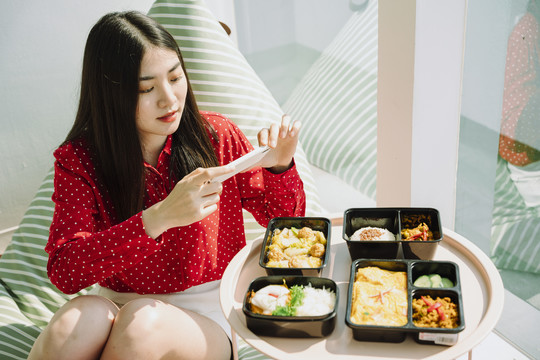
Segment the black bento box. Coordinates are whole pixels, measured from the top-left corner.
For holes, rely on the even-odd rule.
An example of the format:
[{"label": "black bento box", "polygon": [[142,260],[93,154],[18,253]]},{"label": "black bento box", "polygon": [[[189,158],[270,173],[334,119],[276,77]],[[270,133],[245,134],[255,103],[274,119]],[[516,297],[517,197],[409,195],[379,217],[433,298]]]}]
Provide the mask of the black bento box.
[{"label": "black bento box", "polygon": [[[315,276],[320,276],[322,271],[328,264],[330,257],[330,248],[331,222],[328,218],[320,217],[278,217],[270,220],[266,230],[265,236],[262,243],[259,264],[266,271],[267,275],[292,275]],[[285,268],[266,266],[268,259],[267,254],[268,248],[271,243],[273,234],[276,229],[293,228],[299,229],[306,227],[322,232],[326,239],[325,252],[320,267]]]},{"label": "black bento box", "polygon": [[[255,334],[263,336],[298,338],[313,337],[325,337],[331,334],[335,327],[337,316],[337,307],[339,300],[339,294],[337,284],[331,279],[319,277],[293,276],[283,276],[276,275],[260,277],[252,281],[247,290],[244,299],[243,308],[243,312],[246,318],[247,327]],[[333,311],[329,314],[317,316],[278,316],[257,314],[251,311],[248,301],[249,294],[252,290],[255,292],[269,285],[282,285],[285,283],[289,288],[295,285],[307,286],[309,284],[315,288],[325,288],[334,291],[336,300]]]},{"label": "black bento box", "polygon": [[[430,208],[352,208],[345,211],[342,236],[346,243],[352,260],[360,258],[385,259],[395,259],[399,257],[400,251],[404,259],[417,259],[428,260],[433,259],[438,245],[443,237],[440,215],[437,209]],[[351,240],[351,236],[358,230],[364,227],[374,227],[386,229],[395,235],[395,240]],[[418,227],[423,221],[427,224],[433,235],[433,240],[403,240],[401,235],[402,229]]]},{"label": "black bento box", "polygon": [[[409,332],[418,343],[425,344],[445,345],[450,346],[456,344],[460,333],[465,327],[459,275],[459,268],[455,263],[447,261],[417,260],[358,259],[352,262],[349,285],[345,321],[347,326],[351,328],[354,339],[360,341],[391,342],[397,343],[404,341]],[[407,322],[401,326],[370,325],[356,324],[351,319],[353,300],[353,289],[358,269],[370,266],[377,267],[384,270],[395,271],[405,271],[407,278]],[[456,305],[457,317],[456,322],[457,326],[452,328],[432,327],[423,327],[415,325],[413,318],[413,299],[419,299],[428,295],[433,299],[447,297]],[[421,276],[433,275],[435,274],[452,280],[452,286],[444,288],[439,287],[415,286],[414,282]]]}]

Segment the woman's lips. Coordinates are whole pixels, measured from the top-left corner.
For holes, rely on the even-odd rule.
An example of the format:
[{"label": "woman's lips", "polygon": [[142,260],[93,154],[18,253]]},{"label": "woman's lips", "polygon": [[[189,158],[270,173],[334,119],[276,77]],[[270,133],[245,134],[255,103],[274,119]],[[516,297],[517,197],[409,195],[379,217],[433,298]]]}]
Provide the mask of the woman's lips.
[{"label": "woman's lips", "polygon": [[169,123],[174,121],[175,120],[177,115],[177,111],[173,111],[161,117],[158,117],[158,121],[159,120],[163,122]]}]

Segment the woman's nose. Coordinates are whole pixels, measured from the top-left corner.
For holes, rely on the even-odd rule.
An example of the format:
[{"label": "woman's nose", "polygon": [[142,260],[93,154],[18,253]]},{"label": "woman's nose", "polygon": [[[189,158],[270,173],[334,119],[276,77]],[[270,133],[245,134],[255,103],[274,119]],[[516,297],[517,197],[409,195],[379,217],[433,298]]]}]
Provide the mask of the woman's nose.
[{"label": "woman's nose", "polygon": [[175,103],[177,99],[175,94],[170,84],[165,84],[162,88],[162,89],[160,93],[159,103],[158,105],[163,108],[165,108],[169,107]]}]

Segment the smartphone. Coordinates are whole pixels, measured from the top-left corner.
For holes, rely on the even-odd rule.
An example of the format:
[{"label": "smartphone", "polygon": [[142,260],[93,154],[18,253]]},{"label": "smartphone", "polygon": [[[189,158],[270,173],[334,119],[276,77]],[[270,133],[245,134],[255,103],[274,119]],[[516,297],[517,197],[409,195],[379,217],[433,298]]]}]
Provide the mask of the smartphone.
[{"label": "smartphone", "polygon": [[230,164],[234,164],[235,168],[233,172],[213,178],[211,182],[222,182],[239,173],[248,170],[256,165],[263,157],[267,155],[271,148],[267,146],[262,146],[264,147],[259,147],[245,155],[231,162]]}]

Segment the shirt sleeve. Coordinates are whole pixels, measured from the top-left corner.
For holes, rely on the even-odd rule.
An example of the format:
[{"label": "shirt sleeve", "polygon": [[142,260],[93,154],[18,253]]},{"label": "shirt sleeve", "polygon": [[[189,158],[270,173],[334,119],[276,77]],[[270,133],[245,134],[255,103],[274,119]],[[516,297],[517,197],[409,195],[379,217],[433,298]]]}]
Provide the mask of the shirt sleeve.
[{"label": "shirt sleeve", "polygon": [[[279,174],[274,174],[264,168],[260,172],[253,175],[244,186],[243,197],[242,203],[244,208],[252,213],[259,224],[266,227],[269,221],[275,217],[298,217],[305,216],[306,200],[302,181],[298,172],[295,163],[291,168],[284,172]],[[262,185],[262,189],[258,188]]]},{"label": "shirt sleeve", "polygon": [[45,249],[49,256],[47,271],[52,283],[65,293],[72,294],[101,281],[143,260],[145,256],[160,248],[160,244],[146,234],[142,221],[141,212],[118,224],[113,224],[111,218],[104,205],[105,201],[83,165],[81,160],[71,154],[70,158],[58,159],[55,163],[54,194],[55,209],[48,242]]},{"label": "shirt sleeve", "polygon": [[[242,203],[242,207],[251,213],[259,224],[265,227],[272,218],[277,217],[290,217],[305,216],[306,200],[303,183],[296,166],[293,160],[293,166],[285,172],[278,174],[274,174],[266,169],[259,167],[247,172],[241,173],[235,176],[238,187],[240,191]],[[231,139],[226,141],[230,146],[230,151],[235,159],[251,151],[253,148],[241,130],[231,123]]]}]

